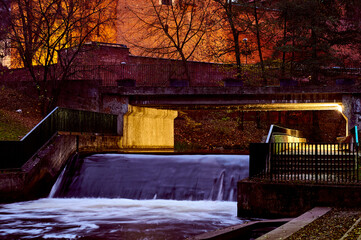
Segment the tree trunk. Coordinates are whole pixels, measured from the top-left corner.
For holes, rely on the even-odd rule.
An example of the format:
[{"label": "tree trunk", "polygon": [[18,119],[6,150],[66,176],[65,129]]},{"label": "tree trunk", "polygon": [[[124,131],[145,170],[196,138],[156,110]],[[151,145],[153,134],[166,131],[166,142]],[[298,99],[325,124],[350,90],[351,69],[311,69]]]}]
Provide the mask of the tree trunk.
[{"label": "tree trunk", "polygon": [[262,79],[264,80],[264,84],[267,85],[267,80],[265,76],[265,71],[263,59],[262,52],[262,48],[261,44],[260,35],[259,23],[257,9],[256,1],[254,1],[254,15],[256,26],[256,30],[257,44],[260,61],[261,69],[262,72],[261,73]]},{"label": "tree trunk", "polygon": [[186,75],[186,79],[189,83],[189,85],[191,80],[190,76],[189,69],[187,62],[187,60],[182,50],[180,48],[179,52],[181,56],[182,62],[184,68],[184,72]]},{"label": "tree trunk", "polygon": [[317,37],[316,33],[313,28],[311,31],[312,55],[312,61],[311,65],[312,75],[311,81],[312,79],[312,83],[317,84],[318,82],[319,68],[318,64],[317,47]]},{"label": "tree trunk", "polygon": [[233,33],[234,39],[234,48],[236,61],[237,73],[237,79],[240,80],[242,79],[242,72],[241,59],[241,55],[239,41],[239,33],[235,28]]},{"label": "tree trunk", "polygon": [[[286,46],[287,42],[287,12],[285,14],[284,20],[284,24],[283,41],[283,46]],[[281,77],[284,78],[285,76],[285,72],[286,56],[286,51],[284,50],[282,54],[282,58],[281,73]]]}]

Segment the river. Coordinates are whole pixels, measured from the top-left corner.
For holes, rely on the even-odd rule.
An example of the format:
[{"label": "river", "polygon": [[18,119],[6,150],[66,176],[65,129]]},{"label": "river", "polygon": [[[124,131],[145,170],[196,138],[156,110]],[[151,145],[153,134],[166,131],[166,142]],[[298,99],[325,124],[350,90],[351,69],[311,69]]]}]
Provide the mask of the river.
[{"label": "river", "polygon": [[248,156],[242,155],[152,155],[130,154],[96,154],[87,156],[80,156],[70,161],[54,186],[48,198],[31,201],[0,205],[0,239],[138,239],[182,239],[206,232],[233,225],[242,223],[248,219],[237,218],[236,187],[236,182],[248,176]]}]

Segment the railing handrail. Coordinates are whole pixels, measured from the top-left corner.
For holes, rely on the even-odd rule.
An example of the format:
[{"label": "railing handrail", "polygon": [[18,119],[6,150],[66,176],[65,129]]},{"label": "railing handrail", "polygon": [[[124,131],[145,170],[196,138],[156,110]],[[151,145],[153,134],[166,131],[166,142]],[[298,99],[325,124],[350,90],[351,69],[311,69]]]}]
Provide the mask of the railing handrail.
[{"label": "railing handrail", "polygon": [[58,107],[55,108],[44,118],[35,126],[23,137],[22,137],[20,141],[23,141],[24,140],[33,132],[44,122],[56,111],[60,108]]},{"label": "railing handrail", "polygon": [[55,134],[59,131],[68,132],[79,132],[83,133],[88,132],[106,134],[117,135],[117,115],[95,112],[76,110],[57,107],[52,111],[19,141],[0,141],[0,169],[13,168],[19,168],[39,150]]},{"label": "railing handrail", "polygon": [[293,136],[298,138],[303,137],[303,135],[301,131],[294,129],[287,128],[272,124],[270,127],[266,140],[266,143],[270,143],[272,139],[272,135],[275,133],[285,133],[286,135]]}]

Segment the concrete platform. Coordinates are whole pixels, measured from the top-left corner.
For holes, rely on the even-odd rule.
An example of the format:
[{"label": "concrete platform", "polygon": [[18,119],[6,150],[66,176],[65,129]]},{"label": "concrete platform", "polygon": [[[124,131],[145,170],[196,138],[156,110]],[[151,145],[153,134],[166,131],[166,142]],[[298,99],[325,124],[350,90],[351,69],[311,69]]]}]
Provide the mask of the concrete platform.
[{"label": "concrete platform", "polygon": [[274,230],[256,239],[259,240],[276,240],[274,239],[280,240],[285,239],[313,221],[322,216],[331,210],[331,208],[329,207],[316,207],[311,210],[294,219]]},{"label": "concrete platform", "polygon": [[222,240],[245,239],[250,239],[253,233],[259,234],[259,231],[263,231],[272,228],[279,227],[292,220],[292,218],[285,218],[283,219],[263,220],[257,221],[253,221],[242,224],[237,225],[209,232],[204,233],[199,235],[188,238],[188,240],[211,240],[209,239],[216,240]]},{"label": "concrete platform", "polygon": [[187,240],[218,240],[249,239],[253,239],[252,235],[257,234],[257,231],[260,231],[275,228],[275,229],[257,238],[257,240],[280,240],[285,239],[313,221],[322,216],[332,209],[328,207],[317,207],[303,214],[296,218],[288,218],[268,220],[258,221],[254,221],[243,224],[233,226],[202,234],[190,238]]}]

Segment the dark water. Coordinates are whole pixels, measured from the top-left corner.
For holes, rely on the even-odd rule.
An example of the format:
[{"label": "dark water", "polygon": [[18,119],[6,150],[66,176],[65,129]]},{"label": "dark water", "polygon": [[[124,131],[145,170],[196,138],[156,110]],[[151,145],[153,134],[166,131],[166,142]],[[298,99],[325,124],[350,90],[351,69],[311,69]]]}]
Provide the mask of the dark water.
[{"label": "dark water", "polygon": [[0,205],[0,239],[162,239],[184,239],[205,232],[244,222],[245,220],[236,217],[237,205],[235,201],[236,195],[236,182],[248,176],[248,156],[224,155],[179,155],[167,156],[147,155],[98,154],[75,160],[65,168],[62,178],[58,179],[49,198],[26,202]]}]

